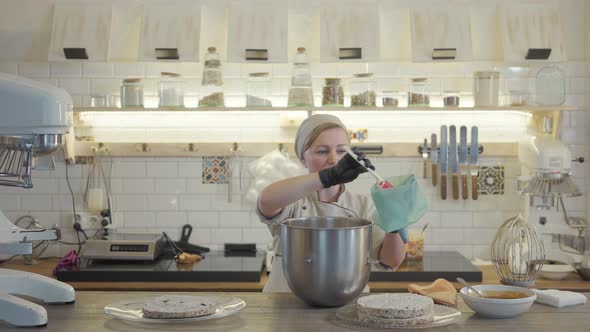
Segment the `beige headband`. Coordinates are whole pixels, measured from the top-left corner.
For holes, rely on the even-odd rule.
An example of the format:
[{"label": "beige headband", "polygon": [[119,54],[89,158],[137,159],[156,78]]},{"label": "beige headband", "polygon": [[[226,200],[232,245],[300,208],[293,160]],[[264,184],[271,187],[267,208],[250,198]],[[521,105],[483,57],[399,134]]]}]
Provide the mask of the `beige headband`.
[{"label": "beige headband", "polygon": [[301,124],[297,132],[295,139],[295,152],[299,160],[302,160],[305,146],[308,144],[314,129],[321,125],[326,124],[333,124],[344,129],[347,132],[345,125],[341,122],[339,118],[335,116],[327,114],[318,114],[310,117],[304,120]]}]

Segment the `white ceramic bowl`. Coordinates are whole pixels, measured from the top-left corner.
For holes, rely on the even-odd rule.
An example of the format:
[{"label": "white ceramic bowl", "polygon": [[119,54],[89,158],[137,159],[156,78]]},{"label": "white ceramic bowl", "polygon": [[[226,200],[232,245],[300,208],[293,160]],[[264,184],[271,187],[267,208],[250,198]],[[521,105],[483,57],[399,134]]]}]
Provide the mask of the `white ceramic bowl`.
[{"label": "white ceramic bowl", "polygon": [[545,260],[539,274],[541,278],[553,280],[561,280],[566,278],[570,273],[576,270],[570,265],[566,263],[553,260]]},{"label": "white ceramic bowl", "polygon": [[492,318],[507,318],[519,315],[528,311],[536,298],[535,292],[529,289],[520,287],[501,285],[477,285],[472,287],[485,294],[485,291],[513,291],[525,293],[530,296],[525,298],[513,299],[504,299],[482,298],[477,295],[472,293],[469,289],[465,287],[460,290],[460,294],[466,304],[473,310],[482,316]]}]

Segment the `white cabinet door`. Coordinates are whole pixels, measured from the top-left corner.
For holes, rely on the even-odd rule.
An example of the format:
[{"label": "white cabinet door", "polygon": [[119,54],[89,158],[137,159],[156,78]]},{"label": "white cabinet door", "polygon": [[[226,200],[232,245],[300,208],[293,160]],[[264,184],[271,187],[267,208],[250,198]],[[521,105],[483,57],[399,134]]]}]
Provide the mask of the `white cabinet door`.
[{"label": "white cabinet door", "polygon": [[246,62],[246,49],[261,50],[266,50],[267,60],[252,60],[263,62],[283,63],[287,62],[288,38],[288,13],[286,1],[278,1],[235,1],[231,2],[229,7],[228,28],[228,43],[227,47],[228,53],[227,57],[229,62]]},{"label": "white cabinet door", "polygon": [[473,58],[474,61],[502,61],[504,57],[502,42],[502,29],[500,23],[500,8],[494,4],[481,4],[470,8],[470,21]]},{"label": "white cabinet door", "polygon": [[566,56],[561,21],[560,12],[558,8],[547,4],[510,4],[503,8],[502,23],[503,31],[504,61],[524,61],[529,48],[551,48],[551,53],[548,61],[566,61]]},{"label": "white cabinet door", "polygon": [[423,62],[432,61],[433,51],[436,48],[456,48],[456,54],[455,61],[472,61],[472,55],[471,36],[469,22],[469,7],[454,5],[436,8],[428,7],[412,8],[410,14],[412,46],[412,57],[414,62]]},{"label": "white cabinet door", "polygon": [[85,48],[89,61],[107,61],[109,53],[109,41],[111,29],[112,9],[110,4],[55,4],[54,11],[52,30],[48,57],[49,61],[61,61],[66,60],[64,53],[64,48]]},{"label": "white cabinet door", "polygon": [[357,1],[353,2],[343,1],[335,1],[331,0],[322,2],[320,17],[321,18],[320,27],[320,58],[322,62],[333,62],[342,61],[340,58],[340,50],[346,48],[361,48],[361,59],[353,59],[347,61],[360,61],[364,62],[373,61],[378,61],[380,57],[380,42],[379,25],[378,4],[374,1]]},{"label": "white cabinet door", "polygon": [[171,1],[164,4],[160,3],[146,4],[143,9],[141,30],[140,49],[139,59],[142,61],[157,61],[156,49],[177,49],[178,55],[178,61],[199,61],[200,22],[201,24],[200,5],[184,1]]}]

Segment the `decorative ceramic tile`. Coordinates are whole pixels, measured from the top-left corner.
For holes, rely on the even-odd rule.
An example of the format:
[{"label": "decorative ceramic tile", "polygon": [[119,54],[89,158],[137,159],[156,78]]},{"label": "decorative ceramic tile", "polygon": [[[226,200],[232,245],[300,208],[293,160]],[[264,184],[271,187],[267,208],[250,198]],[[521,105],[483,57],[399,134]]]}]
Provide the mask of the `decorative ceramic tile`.
[{"label": "decorative ceramic tile", "polygon": [[226,157],[222,156],[211,156],[207,157],[202,157],[202,184],[227,184],[228,161]]},{"label": "decorative ceramic tile", "polygon": [[479,170],[478,180],[479,188],[479,195],[504,195],[504,176],[505,178],[504,166],[481,166]]}]

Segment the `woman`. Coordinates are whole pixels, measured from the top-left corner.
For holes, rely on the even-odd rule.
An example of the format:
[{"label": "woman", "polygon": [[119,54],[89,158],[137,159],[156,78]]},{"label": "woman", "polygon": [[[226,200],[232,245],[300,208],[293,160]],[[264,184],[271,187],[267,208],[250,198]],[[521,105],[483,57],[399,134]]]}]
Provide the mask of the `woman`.
[{"label": "woman", "polygon": [[[285,179],[271,184],[262,191],[257,201],[257,212],[262,222],[267,224],[273,236],[274,249],[279,255],[275,257],[269,280],[263,291],[268,292],[291,292],[283,273],[280,252],[280,222],[288,218],[315,216],[335,216],[371,219],[375,209],[371,199],[367,196],[355,194],[346,191],[344,184],[355,180],[359,174],[367,171],[355,159],[344,151],[343,146],[350,145],[348,133],[341,121],[335,116],[323,114],[309,117],[299,127],[295,140],[295,153],[304,166],[309,170],[309,174]],[[395,269],[403,260],[405,253],[405,246],[398,232],[386,233],[374,225],[372,231],[372,257],[379,257],[380,263]],[[366,165],[373,167],[361,152],[358,158],[365,161]]]}]

